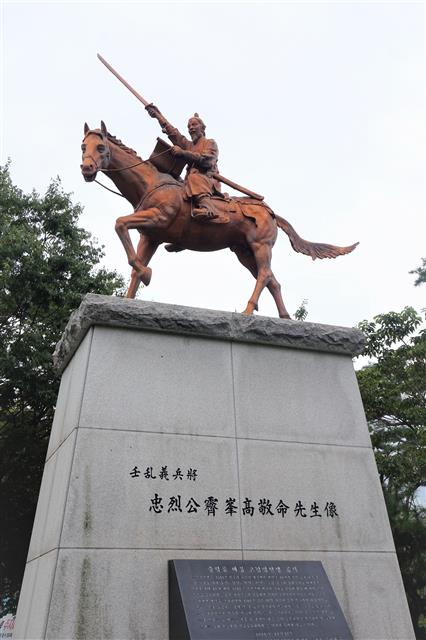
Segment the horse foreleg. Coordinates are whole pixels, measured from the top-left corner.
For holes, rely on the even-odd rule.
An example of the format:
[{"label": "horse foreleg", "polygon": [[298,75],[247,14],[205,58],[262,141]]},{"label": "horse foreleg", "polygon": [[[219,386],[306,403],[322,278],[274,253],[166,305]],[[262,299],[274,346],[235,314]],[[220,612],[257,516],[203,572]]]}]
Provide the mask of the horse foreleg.
[{"label": "horse foreleg", "polygon": [[[146,267],[148,265],[158,246],[159,242],[154,242],[145,235],[141,234],[136,252],[138,260]],[[132,269],[130,284],[126,296],[128,298],[135,298],[138,289],[141,281],[139,274],[136,269]]]},{"label": "horse foreleg", "polygon": [[129,265],[132,266],[140,281],[147,286],[150,281],[152,272],[150,268],[145,266],[142,261],[138,256],[135,250],[129,234],[129,229],[135,229],[142,230],[145,226],[152,227],[160,216],[160,212],[157,208],[153,208],[142,211],[138,211],[128,216],[124,216],[117,219],[115,229],[122,243],[127,255]]}]

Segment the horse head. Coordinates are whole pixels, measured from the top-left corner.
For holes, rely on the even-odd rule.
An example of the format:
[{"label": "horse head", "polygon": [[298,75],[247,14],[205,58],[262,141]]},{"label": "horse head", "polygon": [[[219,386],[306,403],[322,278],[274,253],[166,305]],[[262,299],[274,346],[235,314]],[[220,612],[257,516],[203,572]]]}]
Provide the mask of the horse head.
[{"label": "horse head", "polygon": [[82,158],[81,171],[85,181],[90,182],[96,179],[97,172],[108,167],[110,160],[110,151],[108,141],[108,135],[105,123],[101,120],[101,129],[95,129],[91,130],[87,124],[84,125],[84,138],[81,146],[82,152]]}]

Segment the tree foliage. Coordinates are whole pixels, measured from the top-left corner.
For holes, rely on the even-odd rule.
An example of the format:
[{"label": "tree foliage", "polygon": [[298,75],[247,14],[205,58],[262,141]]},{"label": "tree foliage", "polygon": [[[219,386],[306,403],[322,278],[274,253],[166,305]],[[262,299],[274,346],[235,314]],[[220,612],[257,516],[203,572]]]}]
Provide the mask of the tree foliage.
[{"label": "tree foliage", "polygon": [[79,305],[83,295],[89,292],[111,294],[124,285],[117,273],[97,267],[103,255],[101,248],[95,245],[90,234],[76,224],[82,208],[73,204],[69,194],[64,193],[59,180],[53,181],[42,198],[35,192],[26,195],[12,183],[8,167],[0,167],[0,463],[0,595],[11,597],[19,588],[26,557],[59,383],[52,367],[52,353],[73,309]]},{"label": "tree foliage", "polygon": [[417,269],[410,271],[410,274],[416,274],[417,278],[415,282],[415,286],[418,286],[424,283],[426,283],[426,258],[422,258],[422,263]]},{"label": "tree foliage", "polygon": [[308,301],[307,299],[303,299],[300,305],[296,311],[295,312],[294,316],[295,320],[300,321],[305,321],[308,315],[308,311],[307,307]]},{"label": "tree foliage", "polygon": [[425,606],[426,602],[426,510],[419,494],[426,484],[426,330],[421,328],[422,318],[410,307],[406,307],[401,313],[392,312],[376,316],[372,322],[362,321],[359,326],[367,338],[366,354],[375,360],[357,373],[378,467],[409,605],[417,637],[426,638]]}]

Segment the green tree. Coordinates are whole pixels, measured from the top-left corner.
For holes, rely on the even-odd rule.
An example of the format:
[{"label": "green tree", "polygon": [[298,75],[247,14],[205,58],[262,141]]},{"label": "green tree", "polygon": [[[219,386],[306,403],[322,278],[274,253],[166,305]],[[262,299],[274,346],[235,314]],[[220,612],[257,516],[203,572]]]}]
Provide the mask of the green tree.
[{"label": "green tree", "polygon": [[374,358],[373,362],[359,371],[357,375],[373,445],[407,597],[417,638],[426,638],[425,614],[426,594],[426,511],[420,495],[426,483],[426,329],[421,329],[422,319],[412,307],[406,307],[401,313],[392,312],[376,316],[372,322],[362,321],[359,326],[368,339],[364,354]]},{"label": "green tree", "polygon": [[426,259],[422,257],[422,264],[416,269],[409,272],[411,274],[416,274],[417,278],[414,284],[417,286],[426,282]]},{"label": "green tree", "polygon": [[89,233],[77,225],[81,210],[62,189],[59,180],[53,181],[42,198],[35,192],[26,195],[12,183],[8,167],[0,167],[0,462],[0,595],[15,601],[21,583],[59,384],[52,367],[52,353],[73,309],[77,308],[83,295],[89,292],[111,294],[123,286],[122,277],[97,266],[104,253],[93,241]]}]

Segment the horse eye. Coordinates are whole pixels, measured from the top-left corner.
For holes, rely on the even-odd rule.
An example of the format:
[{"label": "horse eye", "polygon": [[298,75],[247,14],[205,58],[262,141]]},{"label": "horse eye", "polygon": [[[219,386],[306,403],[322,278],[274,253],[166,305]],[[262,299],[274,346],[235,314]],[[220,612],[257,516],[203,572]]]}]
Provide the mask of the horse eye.
[{"label": "horse eye", "polygon": [[99,145],[98,144],[97,149],[100,152],[104,152],[105,150],[105,146],[103,145]]},{"label": "horse eye", "polygon": [[86,145],[82,144],[81,146],[81,150],[84,152],[86,149]]}]

